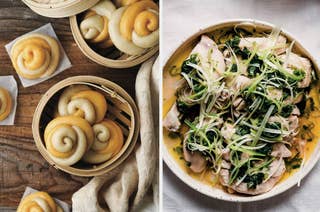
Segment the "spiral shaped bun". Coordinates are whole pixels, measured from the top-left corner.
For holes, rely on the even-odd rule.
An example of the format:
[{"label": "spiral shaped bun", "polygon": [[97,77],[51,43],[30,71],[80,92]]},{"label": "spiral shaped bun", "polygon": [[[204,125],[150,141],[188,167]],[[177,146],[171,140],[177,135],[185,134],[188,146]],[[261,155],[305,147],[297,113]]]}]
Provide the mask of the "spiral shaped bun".
[{"label": "spiral shaped bun", "polygon": [[11,111],[12,105],[12,99],[8,91],[4,88],[0,87],[0,121],[1,121],[7,118],[9,115]]},{"label": "spiral shaped bun", "polygon": [[111,39],[116,47],[123,52],[130,55],[139,55],[143,53],[145,49],[150,48],[158,44],[159,36],[159,15],[158,13],[159,9],[157,4],[152,1],[148,0],[144,0],[133,3],[126,7],[122,7],[116,10],[112,15],[111,19],[109,23],[109,31]]},{"label": "spiral shaped bun", "polygon": [[68,111],[67,109],[70,102],[73,96],[79,92],[89,90],[91,89],[88,86],[84,85],[71,85],[64,90],[59,99],[58,106],[58,111],[59,115],[64,116],[68,115]]},{"label": "spiral shaped bun", "polygon": [[17,212],[57,212],[59,208],[53,199],[48,193],[44,192],[35,192],[25,197],[21,202],[18,207]]},{"label": "spiral shaped bun", "polygon": [[46,77],[51,75],[56,69],[59,63],[60,57],[60,48],[58,42],[53,38],[47,35],[40,34],[34,34],[27,35],[22,37],[16,41],[11,50],[11,57],[13,65],[18,74],[22,77],[28,79],[34,79]]},{"label": "spiral shaped bun", "polygon": [[95,135],[95,140],[89,151],[85,154],[82,160],[88,163],[95,164],[101,163],[106,161],[108,160],[117,154],[121,149],[123,145],[124,141],[123,134],[121,128],[113,121],[109,119],[105,119],[100,123],[94,125],[93,128]]},{"label": "spiral shaped bun", "polygon": [[97,44],[102,48],[107,48],[113,45],[111,40],[110,39],[108,26],[109,20],[111,17],[112,12],[116,10],[116,8],[113,3],[109,0],[102,0],[96,5],[86,12],[86,13],[83,20],[80,25],[80,29],[83,36],[83,37],[91,43]]},{"label": "spiral shaped bun", "polygon": [[54,119],[48,124],[45,130],[44,135],[45,144],[48,152],[53,161],[58,164],[64,166],[70,166],[76,163],[82,158],[86,151],[88,151],[92,145],[94,141],[94,133],[89,123],[85,120],[79,117],[75,116],[63,116]]},{"label": "spiral shaped bun", "polygon": [[105,97],[100,93],[96,91],[91,90],[86,86],[79,85],[75,86],[71,86],[66,89],[65,90],[60,97],[58,104],[58,111],[61,116],[69,115],[73,115],[82,117],[87,120],[91,124],[100,122],[103,120],[107,110],[107,103]]},{"label": "spiral shaped bun", "polygon": [[129,6],[127,5],[129,5],[137,2],[141,0],[116,0],[114,1],[117,7]]}]

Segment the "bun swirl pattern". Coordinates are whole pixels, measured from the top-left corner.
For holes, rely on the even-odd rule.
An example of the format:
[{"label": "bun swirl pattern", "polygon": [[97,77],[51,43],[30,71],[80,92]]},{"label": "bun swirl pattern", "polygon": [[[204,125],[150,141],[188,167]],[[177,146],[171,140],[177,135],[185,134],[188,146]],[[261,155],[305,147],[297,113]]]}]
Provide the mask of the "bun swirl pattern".
[{"label": "bun swirl pattern", "polygon": [[114,12],[109,23],[109,30],[110,36],[114,44],[118,49],[127,54],[132,55],[139,55],[143,53],[145,49],[150,48],[158,44],[159,36],[159,15],[158,13],[159,9],[157,4],[152,1],[148,0],[142,0],[125,7],[121,7]]},{"label": "bun swirl pattern", "polygon": [[84,38],[90,42],[90,43],[97,44],[102,48],[107,48],[113,45],[112,41],[110,40],[108,24],[111,17],[112,12],[116,10],[116,8],[113,3],[109,0],[104,0],[99,2],[99,3],[89,10],[86,13],[83,20],[80,25],[80,29],[82,34]]},{"label": "bun swirl pattern", "polygon": [[141,0],[116,0],[114,1],[118,8],[119,7],[128,6],[129,5],[137,2]]},{"label": "bun swirl pattern", "polygon": [[53,199],[48,193],[44,192],[36,192],[29,195],[24,198],[23,199],[18,207],[17,212],[54,212],[61,211],[60,207],[58,207]]},{"label": "bun swirl pattern", "polygon": [[0,87],[0,121],[1,121],[7,118],[9,115],[11,111],[12,105],[12,100],[10,95],[8,91],[4,88]]},{"label": "bun swirl pattern", "polygon": [[11,50],[11,57],[13,65],[18,74],[22,77],[28,79],[36,79],[46,77],[52,75],[56,69],[59,63],[60,57],[60,48],[58,42],[53,38],[47,35],[39,34],[35,33],[35,34],[26,35],[16,41]]},{"label": "bun swirl pattern", "polygon": [[53,161],[58,164],[64,166],[70,166],[78,162],[82,158],[86,151],[90,149],[94,141],[94,134],[92,129],[89,123],[85,120],[79,117],[75,116],[63,116],[52,120],[47,126],[44,133],[44,138],[46,147],[49,154]]},{"label": "bun swirl pattern", "polygon": [[84,155],[83,160],[84,161],[88,163],[95,164],[101,163],[106,161],[108,160],[117,154],[121,149],[123,145],[124,141],[123,134],[121,128],[113,121],[109,119],[106,119],[100,123],[94,125],[93,128],[95,135],[95,140],[89,151]]},{"label": "bun swirl pattern", "polygon": [[58,104],[58,111],[61,116],[69,115],[73,115],[82,117],[88,121],[91,124],[97,123],[103,120],[107,110],[107,103],[105,97],[100,93],[96,91],[90,90],[86,90],[90,88],[81,86],[76,86],[72,87],[70,86],[64,91],[60,97]]}]

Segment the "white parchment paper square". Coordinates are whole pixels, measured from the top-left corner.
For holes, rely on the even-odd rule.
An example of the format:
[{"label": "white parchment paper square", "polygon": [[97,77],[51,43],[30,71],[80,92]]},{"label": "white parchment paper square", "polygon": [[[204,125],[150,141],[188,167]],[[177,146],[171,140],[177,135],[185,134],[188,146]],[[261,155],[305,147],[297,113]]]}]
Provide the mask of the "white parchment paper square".
[{"label": "white parchment paper square", "polygon": [[4,88],[9,92],[12,99],[12,106],[11,111],[8,117],[2,121],[0,121],[0,125],[14,125],[16,109],[17,107],[17,100],[18,90],[17,83],[14,77],[12,76],[0,76],[0,86]]},{"label": "white parchment paper square", "polygon": [[[70,212],[71,210],[70,211],[70,206],[66,203],[58,199],[54,198],[53,198],[58,205],[62,208],[64,212]],[[26,187],[26,189],[21,200],[22,202],[22,199],[28,195],[32,194],[33,193],[38,192],[38,190],[36,190],[30,187]]]},{"label": "white parchment paper square", "polygon": [[55,72],[50,76],[42,78],[32,80],[23,78],[24,77],[19,76],[21,82],[24,87],[29,87],[40,83],[58,74],[71,67],[72,65],[63,48],[50,22],[47,24],[37,29],[19,37],[14,40],[5,46],[6,49],[11,59],[11,49],[15,42],[22,37],[33,33],[39,33],[48,35],[56,39],[58,42],[60,46],[60,62]]}]

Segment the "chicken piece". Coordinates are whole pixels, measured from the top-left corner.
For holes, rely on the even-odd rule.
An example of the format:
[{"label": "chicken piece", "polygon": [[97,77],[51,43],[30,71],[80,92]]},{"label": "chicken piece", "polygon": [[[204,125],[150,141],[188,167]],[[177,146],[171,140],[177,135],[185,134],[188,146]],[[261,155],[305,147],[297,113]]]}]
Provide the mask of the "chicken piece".
[{"label": "chicken piece", "polygon": [[[288,118],[284,118],[279,116],[271,116],[268,120],[268,122],[279,122],[284,130],[288,131],[291,133],[285,136],[286,140],[289,140],[294,136],[298,134],[299,120],[298,116],[292,113]],[[297,110],[293,110],[294,113],[298,113],[298,111]]]},{"label": "chicken piece", "polygon": [[286,158],[291,157],[292,153],[291,152],[284,144],[280,143],[277,143],[273,145],[273,149],[271,153],[271,156],[282,158]]},{"label": "chicken piece", "polygon": [[[223,55],[225,59],[225,63],[228,70],[234,63],[235,65],[235,60],[234,57],[229,49],[225,49],[223,52]],[[237,56],[237,60],[240,62],[237,64],[237,72],[241,73],[242,74],[247,75],[247,72],[248,64],[240,61],[242,60],[241,56]]]},{"label": "chicken piece", "polygon": [[235,110],[239,111],[245,109],[246,104],[245,103],[244,99],[241,97],[237,97],[233,103],[233,108],[234,106]]},{"label": "chicken piece", "polygon": [[247,153],[243,153],[245,152],[242,153],[240,159],[241,157],[241,161],[247,161],[245,160],[249,159],[250,155]]},{"label": "chicken piece", "polygon": [[221,129],[221,133],[222,137],[228,141],[230,141],[233,135],[235,134],[236,130],[232,124],[225,122],[222,128]]},{"label": "chicken piece", "polygon": [[185,160],[190,163],[190,168],[193,172],[198,173],[202,172],[205,168],[207,164],[207,162],[203,156],[202,156],[200,152],[192,152],[187,149],[186,143],[186,139],[184,139],[183,148],[183,155]]},{"label": "chicken piece", "polygon": [[291,96],[288,96],[284,101],[285,104],[296,104],[302,101],[304,96],[304,94],[302,93],[298,93],[297,95],[292,98]]},{"label": "chicken piece", "polygon": [[[225,89],[227,90],[222,90],[216,101],[216,104],[220,106],[222,108],[229,104],[230,99],[232,94],[230,91],[231,90],[229,90]],[[218,106],[217,108],[219,108]]]},{"label": "chicken piece", "polygon": [[306,139],[296,138],[298,137],[294,138],[293,139],[292,144],[298,151],[300,155],[301,156],[303,157],[305,153],[305,149],[307,141]]},{"label": "chicken piece", "polygon": [[231,169],[231,163],[226,161],[227,160],[222,160],[221,164],[221,168],[226,169]]},{"label": "chicken piece", "polygon": [[241,114],[241,111],[246,108],[246,104],[245,100],[241,97],[238,97],[234,100],[233,105],[233,109],[234,107],[233,114],[237,119]]},{"label": "chicken piece", "polygon": [[215,118],[214,122],[212,119],[213,118],[204,118],[203,120],[203,124],[202,126],[210,124],[212,126],[216,126],[217,128],[221,128],[224,123],[224,120],[222,118],[219,117]]},{"label": "chicken piece", "polygon": [[289,131],[290,131],[292,136],[294,136],[298,134],[299,120],[298,116],[294,115],[290,115],[287,119],[289,123]]},{"label": "chicken piece", "polygon": [[283,91],[280,89],[278,89],[272,86],[268,86],[267,89],[267,94],[270,99],[277,100],[281,100],[283,96]]},{"label": "chicken piece", "polygon": [[178,131],[181,125],[181,123],[179,119],[180,113],[177,108],[176,102],[171,108],[169,112],[167,114],[163,121],[163,125],[167,130],[175,132]]},{"label": "chicken piece", "polygon": [[247,77],[242,75],[237,75],[239,76],[235,77],[233,83],[232,88],[234,91],[238,91],[242,90],[250,85],[252,81],[253,80]]},{"label": "chicken piece", "polygon": [[275,54],[278,55],[282,54],[286,49],[286,39],[285,37],[280,35],[276,41],[276,43],[273,39],[266,37],[253,37],[241,38],[239,44],[240,49],[244,49],[245,47],[251,51],[253,51],[255,47],[256,49],[257,47],[258,51],[263,51],[272,48]]},{"label": "chicken piece", "polygon": [[305,76],[303,80],[299,82],[298,83],[298,87],[301,88],[305,88],[309,86],[311,82],[312,78],[312,66],[310,60],[304,57],[302,57],[296,54],[291,52],[287,58],[286,54],[283,54],[279,56],[279,59],[283,62],[285,67],[284,67],[289,73],[293,74],[295,69],[302,70],[305,72]]},{"label": "chicken piece", "polygon": [[192,50],[191,54],[198,54],[198,56],[200,56],[201,65],[205,68],[209,68],[213,66],[219,75],[216,77],[219,77],[225,70],[225,64],[224,57],[220,50],[218,48],[217,44],[211,39],[207,36],[202,34],[200,42],[195,46],[196,47]]},{"label": "chicken piece", "polygon": [[299,109],[295,104],[294,107],[292,111],[291,115],[298,116],[302,115],[301,114]]},{"label": "chicken piece", "polygon": [[230,159],[230,149],[228,148],[224,148],[222,151],[222,158],[227,161],[231,160]]},{"label": "chicken piece", "polygon": [[221,184],[239,193],[241,193],[251,195],[256,195],[264,193],[272,189],[275,185],[278,182],[285,171],[286,170],[284,160],[282,159],[276,159],[270,164],[268,174],[269,172],[269,177],[265,181],[258,185],[257,185],[255,189],[248,189],[247,183],[243,182],[239,184],[234,183],[231,185],[228,184],[230,178],[230,174],[228,169],[221,169],[220,174],[219,172],[220,177],[219,179]]}]

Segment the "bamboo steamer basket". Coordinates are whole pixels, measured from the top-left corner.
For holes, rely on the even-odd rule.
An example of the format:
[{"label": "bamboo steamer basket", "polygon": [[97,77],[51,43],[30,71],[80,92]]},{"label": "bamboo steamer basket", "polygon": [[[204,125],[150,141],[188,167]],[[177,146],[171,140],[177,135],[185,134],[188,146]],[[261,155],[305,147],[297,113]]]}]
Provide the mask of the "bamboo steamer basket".
[{"label": "bamboo steamer basket", "polygon": [[124,54],[119,54],[120,51],[114,48],[113,50],[109,51],[107,55],[103,56],[98,53],[91,48],[85,40],[82,35],[79,26],[79,14],[74,16],[70,17],[70,25],[74,39],[80,49],[88,58],[97,63],[104,66],[114,68],[127,68],[135,66],[140,64],[144,62],[150,58],[157,53],[159,49],[158,45],[152,48],[148,49],[141,55],[135,56],[131,56]]},{"label": "bamboo steamer basket", "polygon": [[127,68],[135,66],[140,64],[149,59],[159,51],[159,45],[152,48],[146,50],[142,55],[134,56],[130,56],[122,53],[115,48],[108,49],[106,54],[102,55],[89,46],[83,37],[80,31],[79,26],[78,17],[81,16],[81,13],[97,4],[101,0],[66,0],[60,3],[48,4],[38,3],[32,0],[22,0],[28,7],[38,14],[43,16],[55,18],[70,17],[70,25],[73,36],[75,41],[82,52],[91,60],[101,65],[112,68]]},{"label": "bamboo steamer basket", "polygon": [[[77,76],[68,78],[56,84],[45,93],[41,99],[35,111],[32,126],[33,136],[37,147],[42,156],[44,157],[47,162],[56,168],[71,174],[79,176],[98,176],[109,172],[118,166],[127,158],[134,148],[138,138],[140,126],[138,110],[133,100],[126,91],[116,84],[105,79],[92,76]],[[95,90],[96,90],[105,95],[108,105],[107,117],[115,121],[121,128],[124,135],[124,144],[119,153],[109,160],[103,163],[96,165],[88,164],[81,161],[72,166],[62,166],[55,163],[51,158],[46,149],[43,135],[47,124],[53,119],[57,104],[58,99],[63,89],[71,85],[78,85],[76,84],[86,85]]]},{"label": "bamboo steamer basket", "polygon": [[69,17],[82,12],[95,5],[99,0],[64,0],[66,1],[60,3],[48,4],[38,3],[32,0],[22,0],[28,7],[38,14],[44,16],[48,17],[55,18]]},{"label": "bamboo steamer basket", "polygon": [[[280,194],[288,190],[302,180],[312,169],[320,159],[320,142],[316,141],[317,143],[309,158],[306,162],[303,168],[301,168],[295,173],[291,175],[288,179],[282,180],[275,185],[271,190],[265,193],[253,196],[249,196],[245,195],[228,193],[224,190],[207,184],[195,179],[182,169],[170,152],[169,147],[162,141],[163,149],[163,159],[173,173],[187,185],[197,191],[212,198],[233,202],[250,202],[267,199]],[[190,50],[190,47],[194,47],[200,40],[201,35],[206,35],[213,36],[216,34],[232,29],[236,26],[255,32],[265,32],[270,33],[273,28],[275,28],[275,25],[266,22],[249,19],[237,19],[231,20],[224,21],[200,30],[189,37],[180,44],[164,61],[164,74],[170,70],[176,58],[179,58],[183,52]],[[298,53],[307,58],[311,61],[313,68],[319,77],[320,71],[317,60],[311,55],[307,49],[289,33],[281,29],[281,34],[290,42],[295,41],[293,52]],[[163,85],[164,90],[167,83],[164,80]],[[170,140],[166,140],[166,142],[170,142]]]}]

